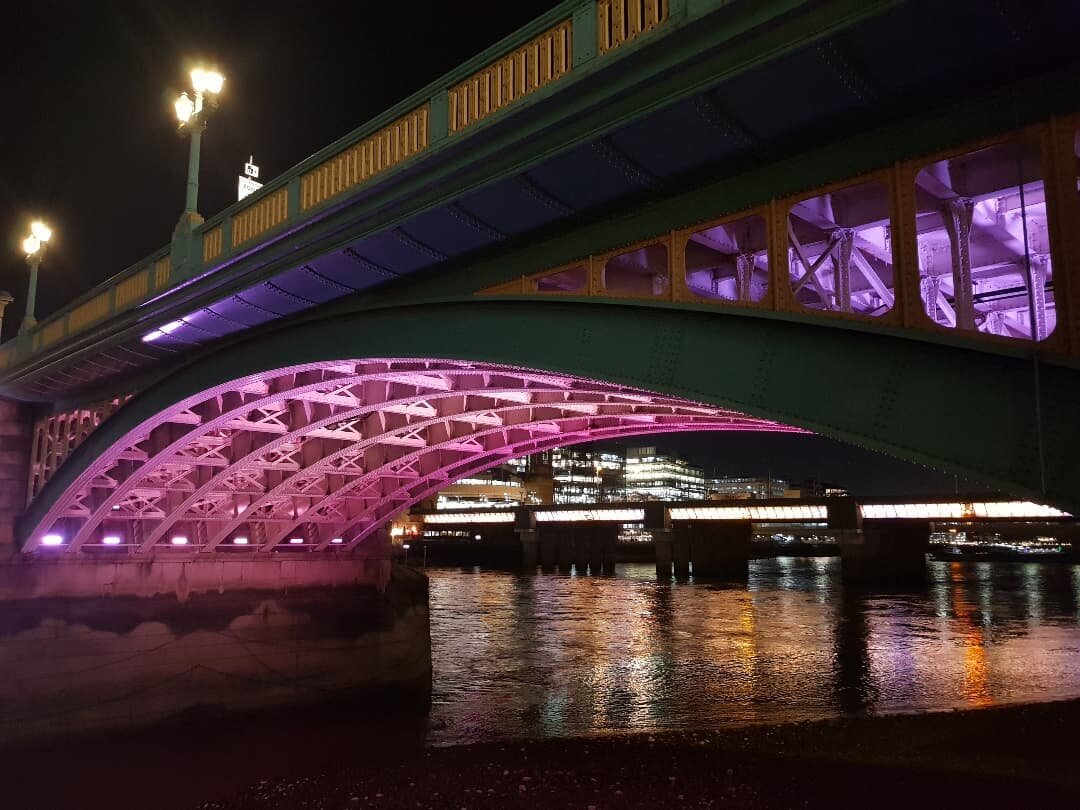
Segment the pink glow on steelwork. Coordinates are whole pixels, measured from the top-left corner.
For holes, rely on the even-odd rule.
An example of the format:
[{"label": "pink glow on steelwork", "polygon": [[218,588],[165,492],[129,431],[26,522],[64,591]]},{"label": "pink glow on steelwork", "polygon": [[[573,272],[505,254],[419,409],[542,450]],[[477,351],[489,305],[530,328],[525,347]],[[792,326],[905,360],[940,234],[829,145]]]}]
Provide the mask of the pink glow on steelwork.
[{"label": "pink glow on steelwork", "polygon": [[[162,544],[187,545],[187,535],[174,534],[181,525],[198,534],[195,553],[207,553],[224,542],[266,552],[281,544],[353,547],[394,516],[457,479],[476,474],[525,453],[594,440],[687,431],[802,431],[731,410],[622,385],[556,373],[477,362],[418,359],[366,359],[305,364],[241,378],[187,398],[136,427],[94,461],[53,506],[32,536],[55,530],[60,519],[72,534],[65,550],[75,552],[101,530],[103,521],[128,523],[124,536],[141,538],[135,552],[144,555]],[[117,467],[131,458],[141,459],[132,473],[116,474]]]}]

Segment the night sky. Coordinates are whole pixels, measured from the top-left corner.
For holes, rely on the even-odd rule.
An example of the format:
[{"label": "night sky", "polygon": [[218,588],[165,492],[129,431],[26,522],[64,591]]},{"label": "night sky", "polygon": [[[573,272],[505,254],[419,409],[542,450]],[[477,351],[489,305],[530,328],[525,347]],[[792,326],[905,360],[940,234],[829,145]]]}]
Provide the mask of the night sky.
[{"label": "night sky", "polygon": [[[56,233],[42,269],[38,300],[39,318],[166,244],[183,206],[188,141],[178,136],[171,102],[188,86],[187,69],[197,58],[220,67],[227,79],[220,106],[204,136],[199,210],[207,217],[236,200],[236,180],[250,154],[269,180],[556,4],[555,0],[471,0],[467,3],[311,2],[108,2],[39,0],[5,7],[5,40],[0,56],[6,88],[0,192],[0,289],[9,289],[18,300],[7,310],[4,337],[12,337],[21,317],[27,275],[19,245],[33,216],[46,217]],[[710,471],[820,478],[860,493],[953,491],[953,478],[816,436],[692,435],[663,437],[655,443],[680,451]]]}]

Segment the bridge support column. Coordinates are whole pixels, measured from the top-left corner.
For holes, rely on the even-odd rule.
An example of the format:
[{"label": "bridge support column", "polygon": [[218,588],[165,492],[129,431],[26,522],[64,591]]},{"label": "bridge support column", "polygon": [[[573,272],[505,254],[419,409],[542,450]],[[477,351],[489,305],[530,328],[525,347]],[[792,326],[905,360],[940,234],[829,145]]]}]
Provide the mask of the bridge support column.
[{"label": "bridge support column", "polygon": [[670,581],[673,574],[674,548],[669,512],[663,503],[646,503],[644,507],[644,527],[653,537],[657,579],[663,582]]},{"label": "bridge support column", "polygon": [[654,544],[656,565],[656,577],[662,581],[669,581],[673,574],[673,560],[674,562],[672,529],[651,529]]},{"label": "bridge support column", "polygon": [[671,531],[672,541],[672,549],[674,568],[674,576],[678,579],[687,579],[690,575],[690,541],[689,534],[675,526]]},{"label": "bridge support column", "polygon": [[522,547],[522,569],[528,572],[534,573],[539,562],[539,534],[536,529],[528,529],[518,531]]},{"label": "bridge support column", "polygon": [[569,573],[576,560],[576,540],[574,528],[571,525],[558,528],[556,536],[557,558],[558,567],[562,573]]},{"label": "bridge support column", "polygon": [[26,503],[31,440],[33,425],[23,406],[16,402],[0,399],[0,560],[7,559],[16,553],[14,534],[15,521],[23,513]]},{"label": "bridge support column", "polygon": [[538,531],[539,537],[539,545],[541,570],[546,573],[552,572],[556,566],[557,558],[557,549],[556,538],[552,526],[546,526]]},{"label": "bridge support column", "polygon": [[520,540],[522,552],[521,559],[522,569],[530,573],[535,573],[539,560],[539,532],[536,526],[535,516],[531,510],[518,508],[515,512],[514,526]]},{"label": "bridge support column", "polygon": [[589,573],[594,576],[601,574],[604,567],[604,544],[606,537],[610,532],[610,527],[602,524],[595,524],[590,527],[588,542],[588,551],[587,556],[589,569]]},{"label": "bridge support column", "polygon": [[602,540],[602,551],[603,573],[610,575],[615,573],[615,555],[617,534],[614,530],[604,536]]},{"label": "bridge support column", "polygon": [[752,531],[751,522],[701,522],[690,524],[676,524],[676,533],[685,532],[689,541],[694,578],[705,578],[743,580],[748,578],[749,560]]},{"label": "bridge support column", "polygon": [[840,539],[842,574],[843,580],[851,582],[904,583],[914,584],[923,581],[926,576],[926,556],[929,546],[929,523],[925,521],[891,521],[872,521],[865,523],[861,531],[847,531],[842,533]]}]

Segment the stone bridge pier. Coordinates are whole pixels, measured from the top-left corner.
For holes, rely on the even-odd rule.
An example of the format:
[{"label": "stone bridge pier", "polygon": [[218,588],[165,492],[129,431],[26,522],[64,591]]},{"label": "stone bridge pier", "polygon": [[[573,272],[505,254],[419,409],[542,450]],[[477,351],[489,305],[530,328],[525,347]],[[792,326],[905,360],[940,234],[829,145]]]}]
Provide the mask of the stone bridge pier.
[{"label": "stone bridge pier", "polygon": [[196,707],[241,711],[326,700],[388,702],[425,707],[430,699],[431,663],[427,578],[382,556],[330,556],[299,554],[236,559],[72,560],[8,560],[0,563],[0,743],[150,723]]},{"label": "stone bridge pier", "polygon": [[16,553],[15,534],[15,524],[26,504],[32,423],[27,406],[8,400],[0,398],[0,561],[8,559]]}]

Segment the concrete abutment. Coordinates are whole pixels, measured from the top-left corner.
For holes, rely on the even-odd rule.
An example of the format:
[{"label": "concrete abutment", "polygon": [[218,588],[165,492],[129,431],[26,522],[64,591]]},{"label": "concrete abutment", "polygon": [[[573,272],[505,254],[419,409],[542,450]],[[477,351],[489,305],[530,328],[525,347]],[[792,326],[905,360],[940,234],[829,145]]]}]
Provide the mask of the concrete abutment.
[{"label": "concrete abutment", "polygon": [[349,557],[327,559],[159,560],[138,563],[67,560],[0,563],[0,743],[155,722],[196,707],[243,711],[330,700],[384,703],[392,697],[409,706],[426,707],[432,684],[427,578],[387,559]]}]

